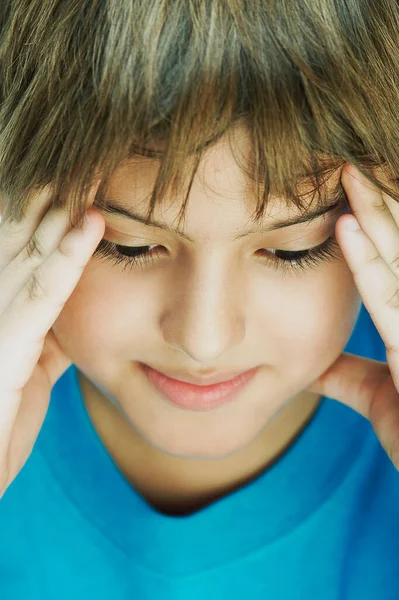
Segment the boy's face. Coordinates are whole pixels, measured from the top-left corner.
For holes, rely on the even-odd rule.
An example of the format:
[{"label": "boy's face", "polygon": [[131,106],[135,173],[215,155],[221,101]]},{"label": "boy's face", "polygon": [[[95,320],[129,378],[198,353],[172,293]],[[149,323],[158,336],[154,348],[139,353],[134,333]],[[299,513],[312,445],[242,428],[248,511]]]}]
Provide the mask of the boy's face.
[{"label": "boy's face", "polygon": [[[75,290],[53,327],[60,345],[84,374],[101,387],[120,405],[133,426],[143,439],[166,454],[190,458],[221,458],[236,452],[254,440],[288,400],[295,398],[339,356],[352,332],[361,304],[352,276],[338,248],[335,258],[322,260],[315,266],[284,272],[261,260],[261,249],[299,251],[319,245],[334,233],[334,227],[342,209],[310,222],[234,240],[239,232],[253,228],[250,221],[256,201],[249,197],[244,176],[232,157],[227,143],[220,141],[204,158],[191,191],[182,228],[195,242],[190,242],[172,233],[146,226],[123,217],[105,215],[105,239],[118,245],[153,246],[159,253],[152,263],[127,269],[99,256],[93,256]],[[257,375],[234,401],[211,411],[189,411],[176,407],[153,389],[139,367],[139,363],[144,363],[167,374],[184,373],[244,371],[260,365]],[[120,167],[113,179],[111,195],[123,207],[146,216],[150,187],[154,183],[158,163],[144,158]],[[169,198],[161,207],[157,206],[153,218],[176,228],[181,199],[176,202]],[[265,228],[278,219],[300,214],[294,205],[288,210],[283,203],[272,202],[261,225]],[[340,169],[325,184],[332,189],[340,178]],[[246,139],[244,135],[236,140],[245,152]]]}]

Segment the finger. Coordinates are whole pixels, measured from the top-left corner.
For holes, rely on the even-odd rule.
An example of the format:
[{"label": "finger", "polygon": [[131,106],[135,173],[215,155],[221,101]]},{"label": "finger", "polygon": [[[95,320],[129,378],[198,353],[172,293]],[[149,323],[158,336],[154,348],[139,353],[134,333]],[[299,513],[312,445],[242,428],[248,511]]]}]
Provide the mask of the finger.
[{"label": "finger", "polygon": [[326,371],[307,388],[308,391],[326,396],[339,401],[348,406],[366,418],[370,420],[370,407],[376,391],[383,381],[387,379],[390,375],[388,364],[382,362],[359,356],[349,353],[343,352]]},{"label": "finger", "polygon": [[369,406],[369,411],[368,418],[380,442],[394,466],[399,470],[399,395],[391,377],[389,373],[376,389]]},{"label": "finger", "polygon": [[391,373],[397,390],[399,390],[399,280],[388,266],[386,262],[380,255],[375,245],[363,231],[360,226],[355,232],[346,227],[356,219],[351,215],[344,215],[336,222],[336,237],[346,261],[351,271],[365,307],[369,313],[386,347],[387,361],[392,369]]},{"label": "finger", "polygon": [[[25,219],[18,223],[6,223],[4,227],[0,229],[0,284],[2,292],[0,296],[0,314],[5,310],[43,261],[55,251],[63,238],[71,228],[68,212],[65,208],[48,210],[49,200],[49,194],[45,192],[37,198],[38,202],[32,202],[36,208],[29,207],[29,211]],[[96,187],[91,189],[88,198],[90,204],[96,192]]]},{"label": "finger", "polygon": [[[94,211],[88,211],[90,221],[81,228],[74,228],[64,237],[59,246],[36,271],[6,311],[1,315],[0,322],[1,339],[0,358],[4,374],[2,384],[4,389],[14,390],[16,385],[20,388],[25,386],[33,369],[39,352],[42,348],[45,336],[54,323],[77,284],[85,267],[103,234],[105,225],[102,216]],[[21,367],[22,357],[25,361]]]},{"label": "finger", "polygon": [[369,420],[381,444],[395,467],[399,470],[399,396],[392,379],[389,366],[385,363],[343,352],[334,363],[316,380],[307,389],[311,392],[320,394],[336,400],[348,406]]},{"label": "finger", "polygon": [[[378,188],[361,173],[351,165],[350,168],[346,167],[342,174],[342,182],[346,190],[351,209],[361,228],[367,236],[373,243],[379,254],[395,275],[399,278],[399,204]],[[380,178],[384,183],[388,183],[387,178],[381,174]]]},{"label": "finger", "polygon": [[43,218],[50,208],[51,198],[50,188],[48,185],[36,196],[27,208],[25,216],[21,221],[11,221],[10,217],[4,215],[0,223],[0,272],[22,249],[33,235]]},{"label": "finger", "polygon": [[[62,240],[70,229],[69,219],[66,210],[57,209],[49,211],[22,250],[9,262],[5,266],[0,274],[0,282],[2,293],[0,297],[0,315],[7,308],[39,267],[57,248]],[[8,254],[14,254],[22,242],[17,242]],[[7,236],[2,238],[3,245],[9,238]],[[20,240],[22,240],[22,236],[26,237],[21,230]]]},{"label": "finger", "polygon": [[[3,218],[0,223],[0,273],[23,249],[33,237],[36,231],[45,217],[50,213],[60,213],[64,210],[67,215],[67,208],[53,209],[51,205],[52,194],[50,186],[45,186],[34,198],[27,208],[25,217],[20,222],[12,221],[8,218]],[[87,197],[87,209],[91,208],[101,180],[97,177],[89,191]]]}]

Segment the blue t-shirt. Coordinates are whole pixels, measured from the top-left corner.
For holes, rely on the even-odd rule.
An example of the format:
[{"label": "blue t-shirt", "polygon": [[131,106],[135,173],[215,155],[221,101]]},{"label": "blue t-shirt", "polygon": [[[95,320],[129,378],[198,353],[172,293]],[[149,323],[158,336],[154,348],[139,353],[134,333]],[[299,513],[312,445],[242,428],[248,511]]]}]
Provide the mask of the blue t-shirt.
[{"label": "blue t-shirt", "polygon": [[[337,401],[324,397],[312,420],[286,452],[274,465],[248,484],[188,516],[168,516],[154,509],[125,479],[104,447],[86,412],[79,386],[76,366],[72,365],[53,388],[51,401],[41,432],[28,461],[0,501],[0,600],[133,600],[261,600],[399,600],[399,474],[391,464],[368,421],[353,410]],[[345,351],[387,362],[384,345],[363,304],[356,325],[346,346]]]}]

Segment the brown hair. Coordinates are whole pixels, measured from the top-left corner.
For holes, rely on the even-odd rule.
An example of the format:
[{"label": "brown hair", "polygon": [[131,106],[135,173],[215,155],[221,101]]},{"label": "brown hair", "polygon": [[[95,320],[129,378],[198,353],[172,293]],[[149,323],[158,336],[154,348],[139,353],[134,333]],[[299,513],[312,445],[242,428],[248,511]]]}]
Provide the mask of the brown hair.
[{"label": "brown hair", "polygon": [[[102,205],[111,173],[125,161],[139,155],[157,159],[160,167],[150,199],[148,218],[167,189],[177,196],[185,191],[182,216],[202,152],[239,124],[244,124],[250,135],[249,157],[235,157],[252,184],[257,203],[255,220],[263,214],[270,196],[277,195],[301,209],[305,208],[297,183],[310,183],[315,194],[328,176],[347,161],[355,165],[384,191],[399,201],[395,179],[399,174],[399,8],[395,0],[336,2],[324,0],[72,0],[0,0],[0,193],[5,199],[11,219],[19,222],[37,190],[51,184],[53,206],[70,206],[71,225],[79,223],[87,209],[87,192],[100,173]],[[371,171],[384,165],[390,173],[392,186],[386,187]]]}]

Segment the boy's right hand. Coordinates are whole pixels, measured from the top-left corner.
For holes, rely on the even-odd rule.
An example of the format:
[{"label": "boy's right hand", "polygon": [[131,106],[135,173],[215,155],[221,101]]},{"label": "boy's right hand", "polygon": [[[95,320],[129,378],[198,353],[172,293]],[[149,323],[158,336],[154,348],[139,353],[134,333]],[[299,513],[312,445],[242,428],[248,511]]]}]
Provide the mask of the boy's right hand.
[{"label": "boy's right hand", "polygon": [[[30,455],[43,423],[48,407],[53,386],[72,363],[59,346],[51,328],[77,284],[85,267],[103,236],[105,226],[103,217],[96,211],[89,209],[87,213],[91,220],[80,229],[70,227],[67,209],[49,209],[49,191],[46,187],[37,197],[30,207],[25,218],[18,224],[7,219],[0,223],[0,498],[21,470]],[[92,203],[98,185],[90,191],[88,206]]]}]

